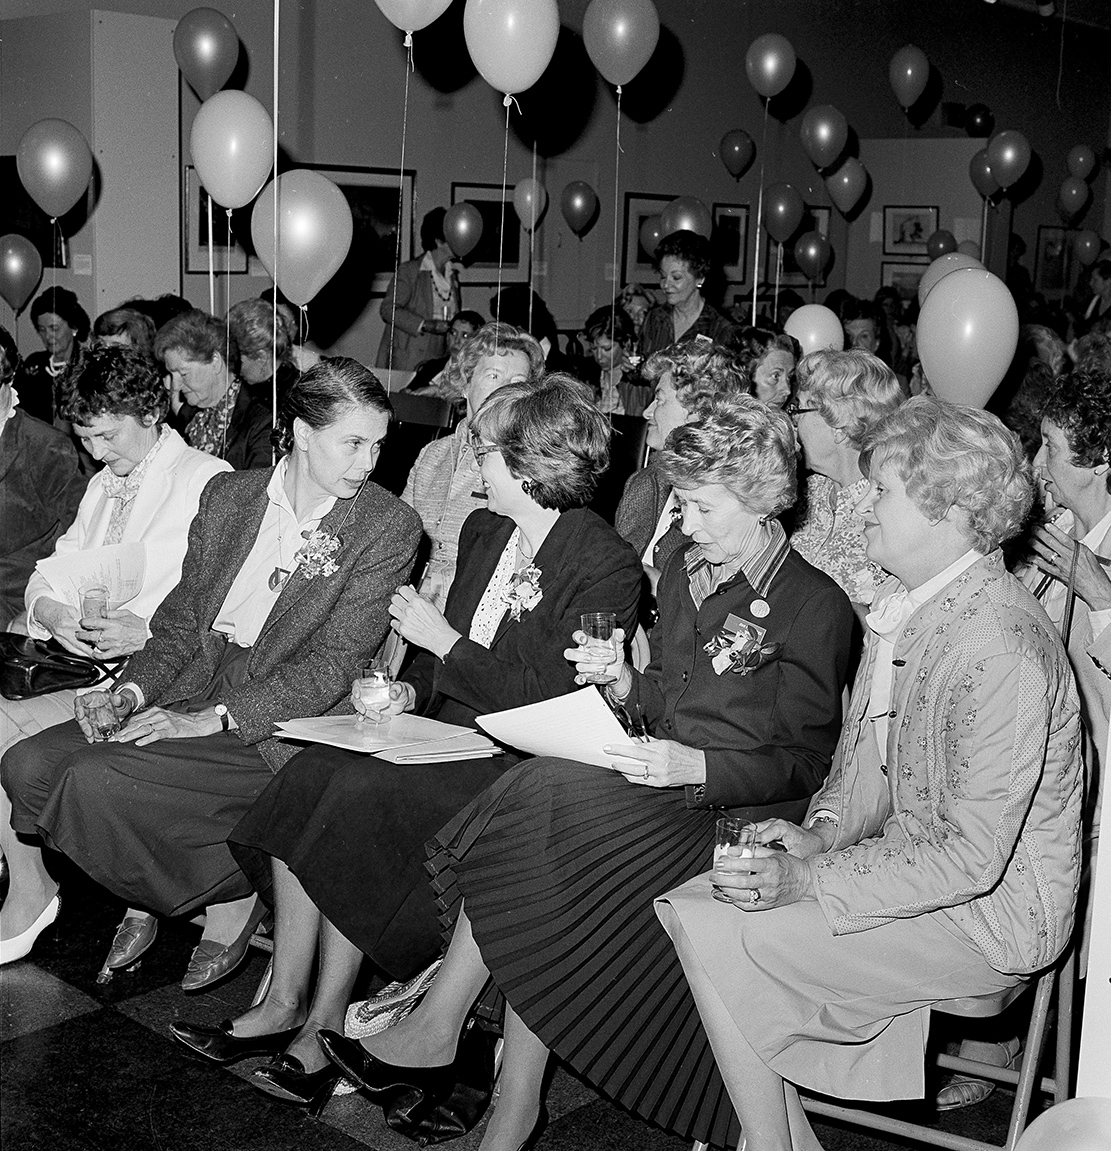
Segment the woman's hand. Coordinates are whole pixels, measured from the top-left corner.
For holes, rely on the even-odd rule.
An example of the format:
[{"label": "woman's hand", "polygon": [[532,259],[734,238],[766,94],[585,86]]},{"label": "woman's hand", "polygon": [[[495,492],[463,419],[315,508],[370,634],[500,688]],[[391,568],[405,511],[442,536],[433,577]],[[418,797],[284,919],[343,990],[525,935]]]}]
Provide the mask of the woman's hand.
[{"label": "woman's hand", "polygon": [[74,705],[74,717],[86,739],[90,743],[102,741],[108,738],[114,729],[124,724],[135,708],[135,699],[132,692],[91,691],[76,697]]},{"label": "woman's hand", "polygon": [[612,765],[631,782],[643,785],[664,788],[704,783],[706,779],[705,752],[670,740],[653,740],[631,747],[607,745],[601,750],[617,757]]},{"label": "woman's hand", "polygon": [[390,602],[389,609],[393,622],[391,626],[406,640],[444,659],[458,640],[462,638],[461,634],[450,626],[441,612],[411,586],[405,585],[397,589]]},{"label": "woman's hand", "polygon": [[1074,586],[1077,594],[1092,611],[1111,610],[1111,576],[1091,549],[1073,539],[1054,525],[1048,523],[1037,527],[1032,538],[1033,560],[1038,569],[1064,583],[1068,583],[1074,546],[1078,550]]},{"label": "woman's hand", "polygon": [[43,597],[35,601],[33,610],[34,621],[47,630],[53,638],[66,649],[75,654],[91,658],[98,658],[100,654],[97,650],[79,636],[81,622],[75,609],[62,602]]},{"label": "woman's hand", "polygon": [[77,633],[78,638],[89,643],[99,657],[109,659],[131,654],[143,648],[148,637],[146,620],[124,609],[109,610],[105,617],[85,617],[80,620],[80,629]]},{"label": "woman's hand", "polygon": [[412,685],[402,682],[392,683],[389,688],[389,702],[385,708],[374,707],[363,700],[359,691],[359,679],[353,683],[350,700],[356,712],[361,715],[366,715],[373,711],[378,715],[390,717],[414,710],[416,698],[416,690]]},{"label": "woman's hand", "polygon": [[224,726],[212,707],[196,713],[180,713],[157,707],[152,707],[135,715],[129,724],[117,733],[108,738],[113,742],[133,742],[138,746],[145,746],[163,739],[204,737],[221,731]]},{"label": "woman's hand", "polygon": [[806,862],[790,853],[757,846],[755,855],[748,857],[724,856],[719,858],[713,871],[713,883],[729,900],[742,910],[751,911],[783,906],[814,897],[810,869]]},{"label": "woman's hand", "polygon": [[604,657],[610,649],[602,646],[602,641],[593,641],[581,630],[574,631],[571,638],[577,646],[565,649],[563,653],[565,658],[574,664],[577,673],[575,679],[576,684],[597,683],[607,684],[617,699],[625,699],[632,687],[632,674],[623,656],[625,635],[624,629],[615,628],[613,632],[613,644],[618,656],[617,660],[607,662]]},{"label": "woman's hand", "polygon": [[789,854],[799,859],[807,859],[828,850],[835,833],[835,826],[828,823],[817,824],[817,828],[829,828],[832,833],[828,841],[818,830],[806,829],[782,819],[771,819],[756,823],[756,842],[761,845],[767,845],[774,842],[782,843]]}]

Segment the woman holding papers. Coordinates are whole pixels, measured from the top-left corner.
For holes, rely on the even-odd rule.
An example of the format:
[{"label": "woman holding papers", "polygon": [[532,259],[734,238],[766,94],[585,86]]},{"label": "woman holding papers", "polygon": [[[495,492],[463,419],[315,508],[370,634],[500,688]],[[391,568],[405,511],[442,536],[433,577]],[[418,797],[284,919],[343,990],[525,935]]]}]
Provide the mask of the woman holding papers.
[{"label": "woman holding papers", "polygon": [[359,664],[376,650],[387,631],[389,595],[411,571],[421,528],[417,514],[368,480],[390,421],[389,399],[374,376],[353,360],[333,358],[306,372],[287,394],[280,415],[284,457],[274,469],[217,475],[205,489],[191,527],[181,580],[153,614],[148,643],[129,661],[123,686],[78,697],[75,721],[50,728],[14,746],[2,759],[3,786],[13,806],[0,834],[11,872],[11,888],[4,906],[2,962],[20,958],[58,914],[57,885],[44,866],[37,837],[63,852],[131,906],[114,942],[107,967],[126,967],[150,946],[157,928],[152,913],[179,915],[207,908],[206,932],[194,954],[183,987],[195,990],[229,973],[245,956],[256,898],[225,844],[229,830],[295,750],[272,737],[276,721],[348,708],[349,686]]},{"label": "woman holding papers", "polygon": [[660,620],[651,637],[652,661],[642,675],[623,662],[603,669],[585,645],[566,651],[582,676],[609,675],[613,700],[647,723],[648,741],[606,750],[616,771],[561,759],[534,759],[512,769],[437,834],[432,866],[441,909],[459,914],[444,963],[423,1002],[404,1021],[361,1042],[323,1031],[319,1042],[340,1068],[380,1099],[387,1084],[409,1083],[435,1095],[454,1084],[457,1041],[474,1001],[490,977],[507,1000],[499,1101],[482,1140],[483,1151],[519,1151],[540,1123],[542,1080],[550,1050],[613,1098],[659,1125],[726,1146],[730,1109],[675,952],[653,914],[653,898],[711,865],[715,822],[724,807],[746,818],[800,817],[827,774],[836,741],[853,614],[848,599],[832,580],[793,553],[776,518],[795,498],[796,444],[789,417],[748,396],[739,396],[670,434],[660,460],[663,476],[676,491],[689,544],[670,558],[658,584]]},{"label": "woman holding papers", "polygon": [[[511,756],[424,765],[395,764],[326,746],[306,750],[273,781],[231,835],[232,847],[245,869],[277,909],[273,978],[267,998],[231,1023],[217,1027],[174,1024],[172,1034],[195,1052],[221,1063],[267,1051],[279,1057],[250,1080],[263,1090],[291,1102],[324,1102],[339,1076],[315,1042],[320,1027],[340,1028],[363,953],[391,977],[407,979],[435,958],[441,926],[427,892],[426,841],[515,761]],[[443,613],[409,587],[401,587],[390,605],[396,631],[421,651],[394,692],[391,712],[411,711],[473,728],[476,715],[545,700],[574,689],[576,676],[562,654],[584,612],[613,611],[625,629],[634,621],[640,574],[638,557],[603,520],[585,507],[608,460],[609,424],[576,380],[553,374],[540,383],[512,383],[494,392],[472,419],[472,444],[490,506],[473,512],[463,527],[458,568]],[[310,980],[318,949],[320,966],[314,994]]]}]

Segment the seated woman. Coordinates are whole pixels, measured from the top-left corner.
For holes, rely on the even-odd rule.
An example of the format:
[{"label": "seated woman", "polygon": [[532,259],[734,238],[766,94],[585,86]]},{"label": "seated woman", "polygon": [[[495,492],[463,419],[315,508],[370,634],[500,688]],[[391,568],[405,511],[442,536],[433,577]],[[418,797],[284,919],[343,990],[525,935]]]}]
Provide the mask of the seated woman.
[{"label": "seated woman", "polygon": [[[201,1055],[222,1062],[265,1051],[286,1053],[251,1079],[259,1088],[296,1103],[324,1102],[338,1077],[314,1040],[319,1028],[341,1028],[350,992],[364,954],[392,977],[407,979],[433,959],[439,948],[439,923],[428,895],[425,843],[447,820],[517,761],[513,756],[427,765],[398,765],[319,746],[302,753],[269,787],[231,834],[232,849],[261,889],[269,893],[272,872],[276,919],[273,979],[266,999],[227,1026],[172,1025],[173,1035]],[[390,712],[414,711],[473,728],[476,715],[560,696],[576,683],[562,652],[585,612],[613,611],[624,628],[634,620],[640,569],[634,552],[586,504],[608,460],[609,427],[605,418],[570,379],[555,375],[538,384],[515,383],[498,390],[470,421],[490,508],[473,512],[463,529],[458,570],[443,614],[411,588],[401,588],[390,606],[397,630],[421,651],[396,690]],[[310,1003],[312,963],[319,949],[320,971]]]},{"label": "seated woman", "polygon": [[739,359],[752,381],[753,391],[757,398],[773,406],[782,408],[786,404],[794,386],[796,365],[801,355],[801,347],[792,336],[760,328],[748,327],[741,330],[733,343]]},{"label": "seated woman", "polygon": [[189,445],[228,461],[236,470],[269,467],[272,461],[271,438],[271,401],[252,397],[239,375],[240,361],[238,346],[223,322],[200,310],[193,309],[174,318],[157,331],[153,352],[170,378],[170,392],[176,423]]},{"label": "seated woman", "polygon": [[806,506],[791,535],[792,546],[810,562],[836,580],[862,615],[872,602],[877,585],[886,577],[880,567],[866,557],[865,520],[856,510],[869,485],[860,468],[860,446],[869,430],[903,403],[905,396],[893,371],[871,353],[854,351],[817,351],[804,357],[797,366],[798,396],[786,409],[795,421],[807,469]]},{"label": "seated woman", "polygon": [[[272,304],[260,298],[252,298],[233,305],[227,313],[227,324],[238,351],[240,360],[239,373],[251,396],[273,411],[275,380],[278,406],[300,371],[293,360],[291,338],[285,315],[278,309],[275,325],[275,311]],[[276,375],[273,369],[276,360]]]},{"label": "seated woman", "polygon": [[587,381],[596,386],[600,397],[598,403],[605,414],[636,416],[642,415],[651,397],[643,382],[632,371],[627,357],[636,350],[634,327],[623,309],[606,306],[595,310],[587,319],[583,330],[589,343],[594,362]]},{"label": "seated woman", "polygon": [[[781,843],[787,852],[757,848],[756,858],[731,858],[657,901],[657,912],[675,943],[750,1151],[818,1149],[796,1091],[879,1101],[923,1095],[923,1051],[930,1005],[941,1000],[1000,993],[1053,962],[1070,939],[1080,856],[1081,773],[1077,703],[1065,651],[1033,599],[1005,569],[999,543],[1019,531],[1031,505],[1032,486],[1018,439],[986,413],[919,396],[889,416],[866,437],[863,456],[871,485],[862,502],[870,558],[894,574],[877,597],[863,672],[858,676],[833,772],[800,825],[778,818],[758,824],[758,844]],[[715,884],[733,905],[710,898]]]},{"label": "seated woman", "polygon": [[157,925],[151,914],[180,915],[208,907],[206,931],[190,962],[184,986],[196,990],[230,972],[246,953],[256,898],[226,846],[227,833],[294,751],[272,736],[276,721],[347,710],[349,685],[361,661],[377,649],[387,629],[389,597],[412,569],[420,526],[413,512],[369,480],[388,426],[391,405],[376,378],[353,359],[324,360],[291,388],[281,415],[283,458],[273,470],[216,476],[205,489],[192,525],[181,580],[153,614],[147,644],[129,662],[124,686],[78,697],[74,722],[50,728],[10,748],[0,766],[12,812],[0,832],[12,882],[4,908],[2,963],[21,957],[58,913],[57,885],[44,865],[38,839],[63,852],[103,885],[131,904],[109,958],[113,966],[127,966],[152,944]]},{"label": "seated woman", "polygon": [[150,316],[132,308],[120,307],[108,311],[98,316],[93,325],[93,337],[103,344],[114,344],[132,347],[148,359],[153,359],[153,346],[156,330]]},{"label": "seated woman", "polygon": [[20,394],[20,406],[27,412],[49,424],[61,417],[62,385],[67,379],[89,334],[90,320],[75,294],[70,289],[53,287],[46,290],[35,300],[30,309],[31,322],[44,346],[44,350],[27,355],[14,382]]},{"label": "seated woman", "polygon": [[795,439],[788,417],[744,395],[670,434],[661,463],[679,495],[686,532],[695,542],[672,557],[659,584],[661,618],[652,635],[652,662],[642,676],[623,662],[603,670],[585,647],[568,649],[581,675],[609,674],[613,698],[646,720],[652,739],[615,757],[614,771],[560,759],[533,759],[508,772],[436,836],[433,881],[445,911],[465,899],[446,958],[424,1001],[407,1019],[361,1043],[322,1031],[320,1043],[346,1074],[376,1094],[397,1078],[435,1090],[454,1080],[453,1058],[464,1019],[490,975],[508,1001],[498,1106],[482,1140],[483,1151],[518,1151],[537,1123],[543,1074],[549,1049],[619,1103],[678,1133],[701,1132],[729,1114],[681,969],[652,912],[652,898],[705,869],[722,807],[752,818],[801,812],[826,777],[836,741],[852,611],[841,589],[791,551],[776,517],[795,493]]},{"label": "seated woman", "polygon": [[418,590],[442,611],[455,571],[460,530],[472,511],[487,506],[478,462],[471,448],[470,418],[496,389],[512,381],[533,377],[543,371],[544,360],[540,345],[530,336],[509,325],[486,324],[454,353],[444,375],[457,383],[459,393],[465,398],[467,417],[460,421],[452,436],[434,440],[422,449],[410,472],[402,497],[420,516],[432,549]]}]

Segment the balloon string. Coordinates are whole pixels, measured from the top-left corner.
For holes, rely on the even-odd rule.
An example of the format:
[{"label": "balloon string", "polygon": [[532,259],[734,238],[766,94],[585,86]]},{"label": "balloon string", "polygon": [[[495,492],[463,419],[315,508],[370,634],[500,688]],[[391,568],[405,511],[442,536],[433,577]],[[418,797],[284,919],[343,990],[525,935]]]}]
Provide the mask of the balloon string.
[{"label": "balloon string", "polygon": [[216,316],[215,300],[214,238],[212,200],[210,195],[205,191],[207,210],[208,234],[208,268],[210,315]]},{"label": "balloon string", "polygon": [[[225,315],[225,354],[224,358],[225,372],[225,389],[220,405],[223,411],[220,459],[226,458],[228,425],[230,421],[230,376],[230,343],[231,339],[229,318]],[[212,239],[211,227],[210,229],[210,244]],[[209,202],[211,210],[211,196]]]},{"label": "balloon string", "polygon": [[[277,361],[277,348],[278,284],[277,280],[279,222],[278,215],[278,156],[280,28],[280,0],[273,0],[273,26],[272,141],[274,192],[274,236],[274,285],[272,307],[272,326],[274,346],[272,356],[273,369],[272,382],[272,426],[277,428],[278,420]],[[272,463],[277,463],[277,446],[272,448]],[[230,229],[230,216],[229,212],[229,233]]]},{"label": "balloon string", "polygon": [[766,148],[768,113],[768,102],[765,100],[761,147],[761,164],[757,214],[754,238],[754,261],[751,322],[753,327],[756,327],[759,268],[760,229],[762,221],[762,215],[766,159]]},{"label": "balloon string", "polygon": [[56,293],[57,285],[57,278],[58,260],[57,256],[58,246],[58,240],[61,230],[57,217],[51,217],[51,223],[53,226],[53,244],[54,250],[51,254],[52,274],[52,287]]},{"label": "balloon string", "polygon": [[405,45],[408,51],[408,66],[405,71],[402,135],[399,177],[398,211],[396,231],[395,260],[389,340],[387,392],[392,389],[392,367],[394,354],[398,284],[398,274],[401,261],[404,202],[404,184],[410,78],[413,67],[413,57],[412,38],[410,33],[406,33]]},{"label": "balloon string", "polygon": [[778,322],[778,298],[780,287],[780,282],[783,260],[783,244],[781,241],[777,243],[777,253],[775,275],[773,301],[773,324]]},{"label": "balloon string", "polygon": [[529,283],[528,326],[529,334],[532,335],[533,317],[534,275],[534,259],[535,237],[538,188],[536,181],[537,159],[537,144],[534,137],[532,152],[531,221],[529,233]]},{"label": "balloon string", "polygon": [[[613,359],[615,346],[616,306],[618,272],[617,267],[619,191],[620,155],[621,151],[620,132],[620,121],[622,89],[621,85],[616,85],[616,98],[617,104],[616,115],[615,166],[612,258],[611,318],[610,333],[610,369],[612,378]],[[612,410],[608,415],[612,425]]]},{"label": "balloon string", "polygon": [[1063,69],[1063,63],[1065,39],[1065,29],[1067,18],[1067,6],[1068,0],[1064,0],[1062,8],[1060,41],[1059,42],[1059,63],[1056,90],[1056,104],[1059,109],[1061,108],[1061,88]]},{"label": "balloon string", "polygon": [[498,327],[500,323],[502,280],[504,249],[505,205],[507,182],[507,167],[510,105],[515,102],[510,95],[506,94],[504,105],[506,109],[506,118],[503,151],[503,166],[500,208],[500,218],[498,238],[499,247],[498,256],[497,298],[497,310],[495,316],[495,347],[498,342]]}]

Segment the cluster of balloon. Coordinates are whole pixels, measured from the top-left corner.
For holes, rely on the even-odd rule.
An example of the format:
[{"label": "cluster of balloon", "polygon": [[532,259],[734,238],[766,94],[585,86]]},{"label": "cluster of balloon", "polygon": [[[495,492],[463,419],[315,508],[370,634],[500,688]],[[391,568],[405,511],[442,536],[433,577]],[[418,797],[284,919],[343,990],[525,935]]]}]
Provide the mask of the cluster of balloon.
[{"label": "cluster of balloon", "polygon": [[608,82],[619,88],[628,83],[643,69],[655,51],[659,39],[660,25],[658,13],[652,0],[592,0],[584,15],[583,36],[587,53],[597,69]]},{"label": "cluster of balloon", "polygon": [[511,105],[510,96],[534,86],[552,59],[559,35],[560,24],[557,0],[466,0],[464,11],[464,34],[469,55],[479,73],[496,90],[505,94],[505,106]]},{"label": "cluster of balloon", "polygon": [[515,186],[513,194],[514,208],[523,228],[530,233],[538,226],[546,211],[548,204],[548,194],[544,184],[530,177],[522,180]]},{"label": "cluster of balloon", "polygon": [[969,177],[974,186],[981,196],[988,200],[1001,190],[998,182],[992,174],[987,148],[985,147],[974,154],[970,161],[969,168]]},{"label": "cluster of balloon", "polygon": [[26,191],[39,207],[53,220],[67,213],[86,192],[92,173],[93,162],[90,148],[84,136],[74,125],[62,119],[48,118],[33,124],[22,136],[16,151],[17,172]]},{"label": "cluster of balloon", "polygon": [[668,203],[660,214],[661,238],[680,231],[687,231],[695,233],[709,240],[712,233],[712,217],[706,205],[694,196],[680,196]]},{"label": "cluster of balloon", "polygon": [[1031,159],[1031,148],[1025,136],[1017,130],[1009,129],[1000,131],[990,139],[986,151],[986,157],[991,176],[1002,190],[1006,190],[1016,183],[1026,171]]},{"label": "cluster of balloon", "polygon": [[446,211],[444,222],[444,232],[447,243],[457,257],[463,260],[475,248],[481,237],[483,229],[483,220],[478,210],[473,204],[464,201],[454,205]]},{"label": "cluster of balloon", "polygon": [[968,106],[965,113],[965,130],[970,137],[977,138],[988,138],[994,129],[995,122],[994,115],[988,107],[981,103],[975,103]]},{"label": "cluster of balloon", "polygon": [[452,0],[375,0],[376,4],[389,21],[409,36],[414,32],[425,28],[446,11]]},{"label": "cluster of balloon", "polygon": [[748,48],[745,61],[746,74],[750,84],[758,94],[770,99],[783,91],[791,81],[795,73],[797,58],[792,45],[785,37],[777,33],[766,33],[756,38]]},{"label": "cluster of balloon", "polygon": [[0,237],[0,294],[17,315],[30,299],[41,278],[43,269],[41,258],[36,248],[22,235],[13,233]]},{"label": "cluster of balloon", "polygon": [[1101,253],[1102,241],[1097,233],[1086,228],[1076,234],[1073,241],[1075,253],[1081,265],[1086,267],[1094,263]]},{"label": "cluster of balloon", "polygon": [[1015,1151],[1105,1151],[1111,1144],[1111,1100],[1100,1097],[1079,1097],[1059,1103],[1041,1114],[1026,1128],[1018,1142]]},{"label": "cluster of balloon", "polygon": [[984,268],[978,257],[958,250],[945,253],[937,257],[927,266],[920,279],[917,291],[919,306],[923,304],[932,289],[939,281],[950,273],[965,268]]},{"label": "cluster of balloon", "polygon": [[240,48],[239,37],[233,25],[223,13],[209,7],[201,7],[191,11],[181,18],[175,28],[173,39],[173,49],[180,71],[202,102],[219,92],[228,81],[237,64]]},{"label": "cluster of balloon", "polygon": [[983,408],[1010,366],[1017,345],[1019,326],[1018,313],[1013,298],[1004,283],[984,268],[965,267],[949,272],[933,285],[922,304],[917,325],[917,344],[923,370],[933,390],[939,397],[971,407]]},{"label": "cluster of balloon", "polygon": [[[281,175],[263,190],[252,211],[251,233],[256,252],[279,289],[295,304],[302,306],[310,302],[340,268],[349,251],[353,234],[352,212],[345,196],[335,184],[320,174],[306,169],[295,169]],[[274,250],[275,198],[278,206],[278,250]]]},{"label": "cluster of balloon", "polygon": [[778,243],[785,243],[799,227],[805,209],[801,196],[789,183],[777,183],[768,187],[765,193],[765,210],[764,225],[770,237]]},{"label": "cluster of balloon", "polygon": [[821,350],[841,351],[844,345],[844,332],[840,320],[832,310],[822,305],[808,304],[793,311],[784,325],[784,331],[799,341],[804,354]]},{"label": "cluster of balloon", "polygon": [[927,253],[932,261],[945,254],[957,251],[958,245],[956,238],[949,230],[939,229],[929,236],[926,243]]},{"label": "cluster of balloon", "polygon": [[1069,151],[1067,163],[1069,173],[1059,189],[1058,206],[1060,213],[1067,223],[1080,214],[1088,202],[1090,191],[1088,181],[1095,170],[1096,158],[1094,151],[1088,145],[1076,145]]},{"label": "cluster of balloon", "polygon": [[800,129],[800,135],[804,148],[812,162],[819,169],[831,168],[843,152],[848,139],[848,124],[843,114],[836,108],[830,105],[820,105],[809,110],[804,117]]},{"label": "cluster of balloon", "polygon": [[832,256],[832,248],[828,240],[817,231],[813,230],[805,233],[795,242],[793,253],[796,262],[809,281],[816,281],[823,275]]},{"label": "cluster of balloon", "polygon": [[593,188],[584,181],[572,181],[565,186],[561,198],[561,210],[565,220],[572,231],[581,240],[594,222],[598,208],[598,198]]},{"label": "cluster of balloon", "polygon": [[738,180],[751,164],[755,156],[755,145],[750,135],[743,129],[734,129],[724,133],[719,146],[721,159],[729,174]]},{"label": "cluster of balloon", "polygon": [[892,57],[889,66],[889,78],[892,89],[901,107],[908,111],[922,96],[927,86],[930,70],[930,63],[924,52],[913,44],[908,44],[899,49]]},{"label": "cluster of balloon", "polygon": [[831,199],[840,212],[846,216],[854,210],[864,194],[868,181],[868,174],[862,163],[856,157],[848,156],[837,170],[825,177],[825,183]]},{"label": "cluster of balloon", "polygon": [[258,100],[243,91],[230,90],[217,93],[204,101],[193,121],[190,144],[193,161],[202,184],[215,203],[230,209],[242,207],[255,198],[271,171],[273,123],[269,114]]},{"label": "cluster of balloon", "polygon": [[654,257],[659,244],[665,234],[662,229],[661,216],[651,216],[644,219],[641,225],[639,235],[640,244],[649,255]]}]

